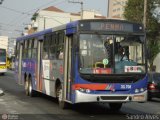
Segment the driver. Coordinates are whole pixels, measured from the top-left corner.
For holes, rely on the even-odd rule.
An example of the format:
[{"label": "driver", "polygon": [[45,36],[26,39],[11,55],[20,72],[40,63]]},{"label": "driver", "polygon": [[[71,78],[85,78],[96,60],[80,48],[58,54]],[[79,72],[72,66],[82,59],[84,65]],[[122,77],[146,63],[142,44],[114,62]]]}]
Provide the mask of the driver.
[{"label": "driver", "polygon": [[121,46],[119,46],[118,49],[118,51],[116,55],[115,56],[115,62],[122,61],[123,60],[127,60],[127,57],[125,53],[125,48],[124,48]]}]

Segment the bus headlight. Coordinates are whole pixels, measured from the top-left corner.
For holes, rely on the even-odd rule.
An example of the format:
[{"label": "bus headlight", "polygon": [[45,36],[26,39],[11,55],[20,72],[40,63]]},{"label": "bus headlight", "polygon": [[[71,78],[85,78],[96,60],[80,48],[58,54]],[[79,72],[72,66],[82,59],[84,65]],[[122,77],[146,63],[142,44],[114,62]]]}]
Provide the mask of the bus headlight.
[{"label": "bus headlight", "polygon": [[144,91],[146,90],[143,88],[138,88],[140,89],[135,89],[135,93],[145,92]]},{"label": "bus headlight", "polygon": [[139,93],[139,89],[135,89],[135,93]]},{"label": "bus headlight", "polygon": [[90,93],[92,91],[90,89],[86,89],[86,93]]},{"label": "bus headlight", "polygon": [[141,87],[140,92],[144,92],[144,88],[142,88]]},{"label": "bus headlight", "polygon": [[78,90],[81,92],[85,92],[85,89],[81,88]]},{"label": "bus headlight", "polygon": [[89,89],[80,88],[79,91],[85,93],[90,93],[92,91]]}]

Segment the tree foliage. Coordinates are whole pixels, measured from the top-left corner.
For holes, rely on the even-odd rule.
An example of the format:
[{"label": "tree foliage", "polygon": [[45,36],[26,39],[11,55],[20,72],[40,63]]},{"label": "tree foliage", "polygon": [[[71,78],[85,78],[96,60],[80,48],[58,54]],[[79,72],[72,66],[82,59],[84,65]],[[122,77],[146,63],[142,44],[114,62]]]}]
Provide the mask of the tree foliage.
[{"label": "tree foliage", "polygon": [[[160,25],[157,20],[157,19],[153,17],[152,13],[156,6],[155,7],[155,3],[160,3],[160,0],[147,0],[147,16],[146,23],[147,39],[147,43],[150,54],[149,52],[149,60],[150,66],[152,69],[153,61],[157,55],[160,51],[160,44],[159,46],[160,40]],[[144,11],[144,0],[128,0],[128,2],[126,4],[124,14],[125,19],[129,20],[130,21],[139,23],[143,23]]]}]

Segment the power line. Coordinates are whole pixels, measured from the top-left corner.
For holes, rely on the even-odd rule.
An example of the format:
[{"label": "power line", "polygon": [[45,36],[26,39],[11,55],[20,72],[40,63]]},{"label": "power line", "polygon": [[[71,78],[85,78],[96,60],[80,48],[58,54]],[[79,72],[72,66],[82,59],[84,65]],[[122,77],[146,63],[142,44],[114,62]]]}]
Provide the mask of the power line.
[{"label": "power line", "polygon": [[[39,9],[52,3],[57,1],[59,0],[54,0],[52,1],[47,3],[36,8],[29,11],[27,12],[31,12]],[[64,0],[59,3],[66,1],[67,0]],[[58,2],[57,4],[59,4]]]},{"label": "power line", "polygon": [[19,11],[14,9],[3,6],[1,6],[1,8],[6,9],[13,12],[22,14],[31,15],[30,13],[24,12]]},{"label": "power line", "polygon": [[[27,13],[29,13],[31,14],[29,15],[34,15],[32,14],[29,12],[32,12],[36,10],[36,11],[41,8],[54,2],[59,1],[57,0],[53,0],[49,2],[38,7],[33,9],[26,12]],[[10,23],[14,23],[14,21],[16,21],[15,25],[16,24],[18,23],[17,18],[17,16],[15,19],[10,22]],[[24,13],[25,16],[21,19],[19,19],[19,21],[22,20],[21,21],[27,17],[28,17],[30,16],[26,16]],[[62,0],[64,1],[66,0]]]},{"label": "power line", "polygon": [[[0,24],[10,26],[17,26],[17,27],[19,26],[15,24],[18,24],[20,20],[21,20],[21,21],[27,17],[31,16],[32,15],[34,14],[31,14],[31,12],[36,10],[40,8],[50,4],[59,0],[53,0],[49,2],[38,7],[33,9],[26,12],[22,12],[14,9],[3,6],[4,7],[0,6],[3,8],[14,12],[19,13],[22,15],[18,17],[22,17],[21,16],[24,18],[18,20],[17,22],[17,16],[15,20],[14,18],[11,22],[9,22],[9,24],[2,23],[0,23]],[[53,6],[58,5],[62,3],[65,3],[63,2],[67,0],[63,0],[59,2],[54,4],[55,5]],[[5,31],[14,32],[12,30],[2,29],[0,29],[1,30]],[[18,27],[22,27],[24,26],[20,26]],[[14,31],[17,32],[19,31]],[[11,25],[10,23],[12,23]]]},{"label": "power line", "polygon": [[20,31],[12,30],[14,31],[8,29],[4,29],[0,28],[0,31],[4,31],[13,32],[13,31],[19,33],[18,32],[20,33]]},{"label": "power line", "polygon": [[[21,20],[25,19],[27,17],[32,15],[34,15],[30,13],[31,12],[38,8],[33,9],[26,12],[23,12],[10,8],[4,6],[3,7],[1,6],[3,8],[8,10],[13,11],[17,13],[20,13],[21,15],[25,15],[25,17],[23,17]],[[15,26],[16,26],[16,24],[19,20],[17,21],[17,17],[16,18],[9,22],[9,24],[8,25],[10,25],[11,22],[12,24],[15,23]],[[39,8],[39,7],[42,7],[46,5],[49,5],[50,3],[56,2],[57,0],[55,0],[54,1],[53,0],[49,2],[38,7]],[[5,30],[5,31],[8,31],[8,30]],[[20,18],[21,16],[19,16]],[[28,15],[26,16],[26,15]]]},{"label": "power line", "polygon": [[23,26],[11,24],[4,23],[0,22],[1,25],[10,26],[12,26],[23,27]]},{"label": "power line", "polygon": [[70,0],[67,2],[71,3],[78,4],[76,3],[81,4],[81,19],[83,19],[83,1],[70,1]]},{"label": "power line", "polygon": [[[54,6],[64,3],[64,1],[65,1],[67,0],[62,0],[59,2],[54,4]],[[61,22],[53,18],[54,20],[62,24]],[[26,18],[26,16],[22,18],[21,21]],[[18,24],[18,20],[17,22],[14,24]],[[48,4],[51,3],[50,1]],[[57,1],[59,0],[54,0]],[[33,10],[35,10],[34,8]],[[28,12],[30,12],[29,10]],[[53,1],[52,0],[52,2],[53,2]],[[46,4],[45,3],[45,5],[46,5]],[[43,6],[44,6],[44,5],[43,4]],[[41,7],[42,7],[42,6],[41,5]]]}]

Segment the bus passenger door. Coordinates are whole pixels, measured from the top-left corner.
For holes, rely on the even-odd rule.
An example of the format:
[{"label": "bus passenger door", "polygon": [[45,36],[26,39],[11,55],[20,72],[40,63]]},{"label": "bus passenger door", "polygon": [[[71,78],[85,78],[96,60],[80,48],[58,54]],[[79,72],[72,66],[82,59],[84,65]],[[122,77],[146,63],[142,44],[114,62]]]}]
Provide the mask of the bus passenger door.
[{"label": "bus passenger door", "polygon": [[65,51],[64,49],[65,53],[64,66],[64,80],[63,89],[64,87],[63,92],[64,94],[62,95],[64,95],[62,99],[67,101],[71,101],[71,90],[72,78],[71,74],[72,75],[71,71],[72,63],[71,65],[72,61],[71,63],[72,57],[72,44],[73,34],[72,36],[66,37],[65,44]]},{"label": "bus passenger door", "polygon": [[40,91],[41,93],[42,89],[42,76],[41,74],[42,70],[41,72],[42,66],[42,42],[43,44],[42,40],[38,40],[38,50],[37,63],[37,91]]},{"label": "bus passenger door", "polygon": [[19,55],[18,60],[18,64],[19,62],[18,67],[18,84],[22,85],[22,56],[23,44],[22,43],[18,43],[20,44],[19,49],[19,53],[18,57]]}]

